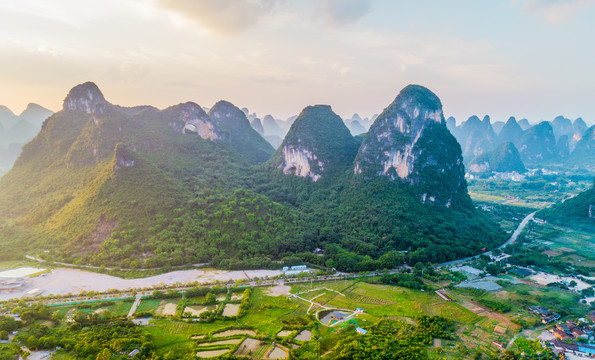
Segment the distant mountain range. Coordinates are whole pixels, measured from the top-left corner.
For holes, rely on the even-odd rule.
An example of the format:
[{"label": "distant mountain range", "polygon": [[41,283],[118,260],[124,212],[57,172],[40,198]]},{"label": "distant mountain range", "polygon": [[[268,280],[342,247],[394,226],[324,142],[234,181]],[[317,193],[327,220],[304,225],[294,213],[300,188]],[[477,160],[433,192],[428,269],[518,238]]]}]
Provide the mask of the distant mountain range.
[{"label": "distant mountain range", "polygon": [[44,120],[53,114],[53,112],[37,104],[30,103],[20,115],[16,115],[8,108],[0,105],[0,175],[7,171],[11,167],[18,156],[23,145],[35,137],[41,128]]},{"label": "distant mountain range", "polygon": [[[292,116],[285,120],[274,118],[271,114],[265,115],[261,120],[256,113],[252,113],[246,108],[242,108],[242,110],[250,122],[251,126],[262,136],[276,149],[280,146],[293,123],[297,119],[298,115]],[[342,120],[353,136],[361,135],[367,132],[371,125],[379,114],[375,114],[370,118],[362,118],[359,114],[355,113],[351,118]]]},{"label": "distant mountain range", "polygon": [[[129,267],[151,267],[206,262],[229,269],[271,266],[273,261],[296,258],[343,270],[358,271],[393,267],[404,262],[440,262],[479,253],[483,247],[491,248],[504,241],[504,232],[474,207],[467,192],[461,148],[447,128],[439,98],[428,89],[415,85],[407,86],[377,118],[365,134],[354,137],[345,122],[326,105],[308,106],[296,117],[282,123],[267,115],[261,120],[225,100],[206,110],[191,101],[160,110],[150,106],[123,107],[109,103],[95,84],[87,83],[74,87],[67,96],[62,110],[48,118],[35,138],[25,145],[13,168],[0,179],[0,252],[16,257],[24,251],[45,250],[39,255],[60,261]],[[276,151],[262,136],[284,136]],[[323,257],[311,254],[316,247],[326,249]]]},{"label": "distant mountain range", "polygon": [[488,152],[484,152],[473,158],[467,167],[468,172],[473,173],[502,172],[511,172],[524,173],[526,170],[520,156],[518,151],[512,142],[504,142],[496,148]]},{"label": "distant mountain range", "polygon": [[512,143],[506,147],[514,153],[518,151],[522,165],[515,157],[514,164],[510,164],[510,168],[524,169],[525,164],[532,166],[553,165],[551,164],[564,165],[593,166],[595,155],[595,141],[593,137],[595,126],[589,128],[581,118],[572,121],[559,115],[553,121],[545,121],[535,125],[531,125],[524,119],[518,122],[514,117],[510,117],[506,123],[492,124],[488,116],[481,120],[476,116],[472,116],[466,121],[457,126],[454,117],[448,123],[449,129],[461,145],[465,162],[470,165],[474,165],[473,170],[486,168],[478,165],[486,159],[504,143]]}]

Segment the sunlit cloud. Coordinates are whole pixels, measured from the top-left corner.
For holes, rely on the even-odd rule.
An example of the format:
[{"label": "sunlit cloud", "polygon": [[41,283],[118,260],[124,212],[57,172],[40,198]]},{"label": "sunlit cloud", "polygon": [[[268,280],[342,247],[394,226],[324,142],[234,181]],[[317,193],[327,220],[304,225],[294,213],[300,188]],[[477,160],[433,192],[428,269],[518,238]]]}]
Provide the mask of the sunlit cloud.
[{"label": "sunlit cloud", "polygon": [[274,0],[219,0],[215,1],[209,0],[155,0],[156,5],[175,12],[217,33],[228,35],[238,33],[255,25],[262,17],[270,12],[274,7],[276,3]]},{"label": "sunlit cloud", "polygon": [[[0,104],[20,108],[33,100],[53,109],[60,108],[64,96],[73,85],[87,81],[96,81],[109,99],[121,105],[150,104],[161,108],[184,101],[194,101],[207,107],[223,98],[254,111],[289,116],[314,103],[329,103],[339,114],[379,112],[408,82],[426,85],[444,98],[445,108],[462,112],[472,105],[480,108],[480,112],[495,111],[512,112],[511,106],[523,107],[524,111],[551,111],[560,112],[561,95],[573,100],[579,114],[589,122],[595,117],[590,105],[595,73],[590,70],[595,51],[585,45],[595,40],[585,12],[594,13],[589,7],[595,0],[519,0],[514,7],[509,1],[480,5],[494,22],[484,22],[483,15],[473,16],[463,7],[446,5],[438,0],[432,1],[433,13],[418,3],[369,0],[105,0],[99,2],[56,0],[50,7],[44,0],[23,0],[23,6],[16,2],[0,2],[0,74],[6,86],[0,88]],[[527,15],[545,21],[527,21]],[[460,21],[453,21],[450,15],[460,15]],[[565,26],[548,26],[563,20]]]}]

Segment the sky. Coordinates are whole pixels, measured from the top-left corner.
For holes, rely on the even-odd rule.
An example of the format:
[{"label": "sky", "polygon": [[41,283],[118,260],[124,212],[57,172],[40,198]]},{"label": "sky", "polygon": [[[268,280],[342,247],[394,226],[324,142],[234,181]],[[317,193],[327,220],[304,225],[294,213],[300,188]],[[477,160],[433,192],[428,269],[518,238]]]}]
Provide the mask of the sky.
[{"label": "sky", "polygon": [[76,85],[88,81],[96,82],[109,102],[125,106],[148,104],[161,108],[190,100],[208,108],[222,98],[262,116],[270,113],[281,120],[298,113],[307,105],[328,104],[342,117],[349,118],[356,112],[365,117],[380,112],[391,103],[402,88],[411,83],[426,86],[441,98],[446,116],[454,116],[459,123],[472,115],[490,115],[493,121],[505,121],[510,116],[528,119],[533,123],[563,115],[572,119],[582,117],[589,125],[595,122],[595,0],[237,0],[0,0],[0,102],[19,114],[30,101],[58,112],[68,91]]}]

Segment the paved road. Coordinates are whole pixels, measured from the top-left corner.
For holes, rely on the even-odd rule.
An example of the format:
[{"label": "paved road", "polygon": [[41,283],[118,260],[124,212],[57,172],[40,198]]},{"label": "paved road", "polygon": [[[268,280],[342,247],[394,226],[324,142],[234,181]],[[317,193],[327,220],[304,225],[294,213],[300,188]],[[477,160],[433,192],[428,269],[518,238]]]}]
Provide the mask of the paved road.
[{"label": "paved road", "polygon": [[[498,249],[502,249],[502,248],[515,242],[520,234],[531,219],[532,220],[537,211],[535,211],[525,217],[511,236],[505,243],[498,247]],[[445,267],[454,265],[466,262],[477,258],[482,255],[490,256],[492,253],[492,251],[488,251],[481,254],[461,259],[443,263],[436,266],[439,267]]]},{"label": "paved road", "polygon": [[129,312],[127,317],[130,318],[132,317],[140,303],[142,298],[143,294],[142,292],[138,292],[134,303],[133,304]]}]

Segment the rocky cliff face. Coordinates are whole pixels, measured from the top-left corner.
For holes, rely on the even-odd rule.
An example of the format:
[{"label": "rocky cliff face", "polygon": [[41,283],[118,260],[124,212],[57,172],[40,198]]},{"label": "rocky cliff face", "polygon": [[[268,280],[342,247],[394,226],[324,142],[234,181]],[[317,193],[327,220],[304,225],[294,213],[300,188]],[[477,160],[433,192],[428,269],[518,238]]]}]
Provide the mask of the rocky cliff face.
[{"label": "rocky cliff face", "polygon": [[460,147],[447,128],[439,98],[428,89],[417,85],[409,85],[401,91],[397,97],[376,120],[367,133],[356,157],[354,172],[365,177],[374,176],[386,176],[393,181],[399,180],[418,187],[421,200],[425,203],[434,203],[450,206],[457,194],[466,194],[466,183],[464,179],[464,168]]},{"label": "rocky cliff face", "polygon": [[196,134],[202,138],[214,141],[217,140],[223,140],[224,136],[222,136],[221,131],[215,127],[210,118],[200,106],[192,102],[189,102],[179,105],[178,109],[179,113],[177,120],[169,124],[177,131],[189,134]]},{"label": "rocky cliff face", "polygon": [[92,114],[97,104],[106,103],[106,101],[103,95],[97,86],[97,85],[91,82],[88,82],[78,85],[71,89],[64,101],[63,108],[65,110],[86,112],[88,114]]},{"label": "rocky cliff face", "polygon": [[135,165],[136,160],[133,154],[125,145],[120,143],[116,145],[114,152],[114,170],[116,171],[122,168],[131,167]]},{"label": "rocky cliff face", "polygon": [[325,163],[321,160],[312,152],[304,148],[295,148],[291,145],[286,145],[281,148],[283,162],[277,167],[282,170],[284,174],[293,174],[300,177],[308,177],[314,181],[317,181],[321,178]]},{"label": "rocky cliff face", "polygon": [[340,117],[333,112],[330,106],[324,105],[316,105],[305,108],[294,122],[280,147],[271,160],[274,166],[286,174],[293,174],[300,177],[309,178],[313,181],[319,181],[324,175],[336,173],[350,166],[357,150],[355,141]]}]

